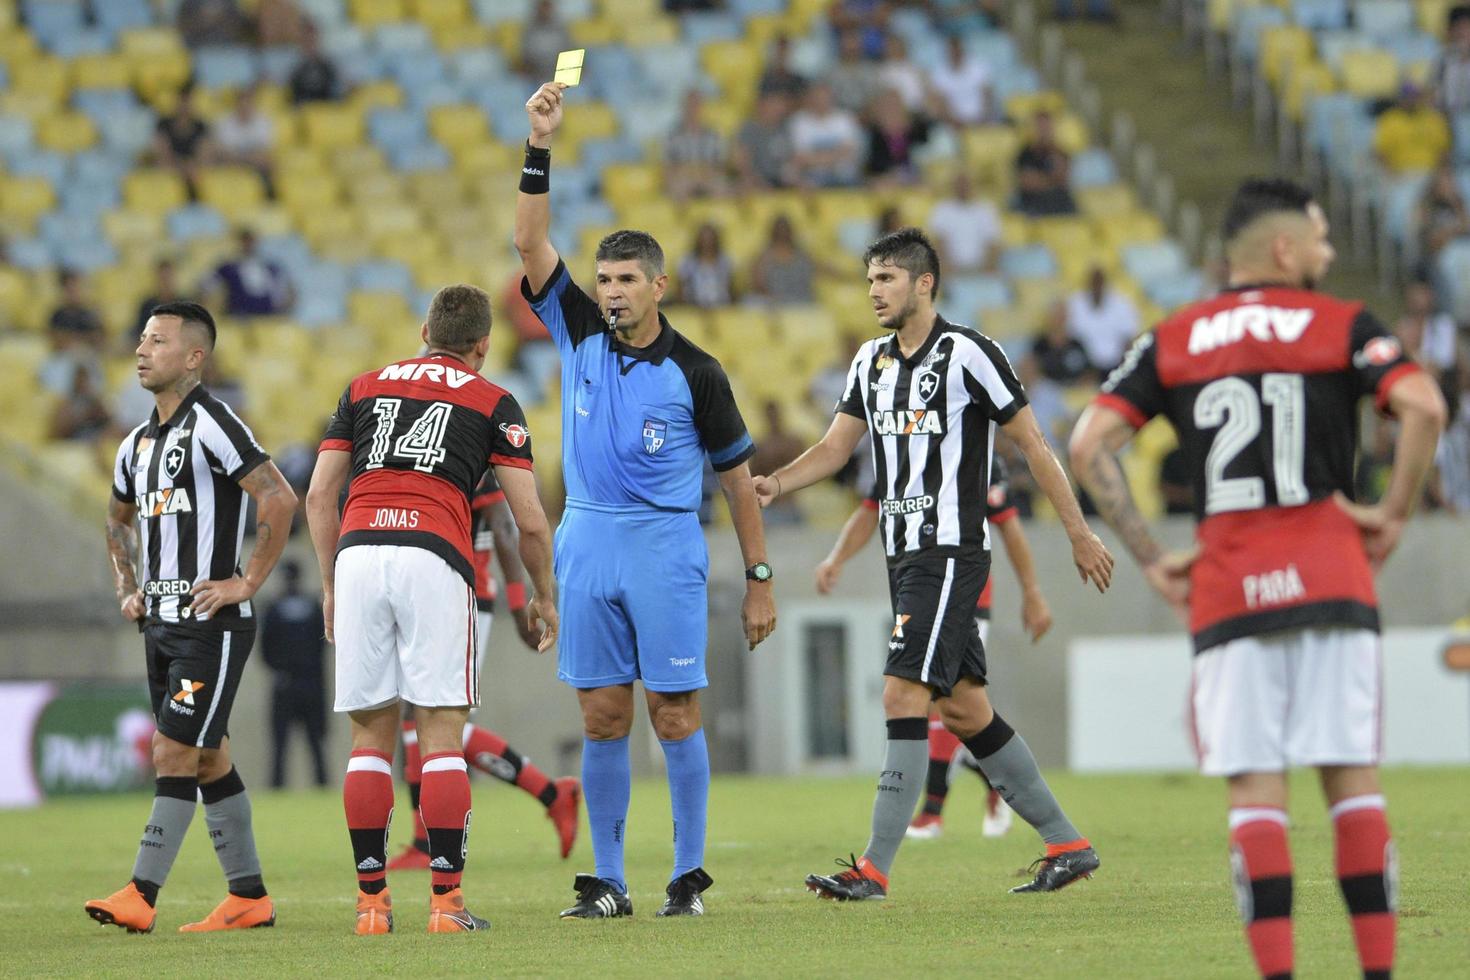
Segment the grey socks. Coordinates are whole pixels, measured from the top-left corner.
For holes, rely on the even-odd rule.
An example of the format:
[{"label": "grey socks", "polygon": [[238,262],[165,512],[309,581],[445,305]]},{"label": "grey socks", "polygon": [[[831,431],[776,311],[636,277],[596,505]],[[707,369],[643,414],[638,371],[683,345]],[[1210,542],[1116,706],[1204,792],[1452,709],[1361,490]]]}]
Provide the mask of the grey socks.
[{"label": "grey socks", "polygon": [[200,787],[211,842],[231,893],[244,898],[261,898],[266,895],[261,876],[261,869],[253,834],[251,805],[242,780],[233,767],[227,775],[216,781]]},{"label": "grey socks", "polygon": [[882,874],[887,875],[918,803],[923,794],[928,761],[928,719],[923,717],[892,719],[887,720],[888,739],[884,766],[880,776],[874,805],[871,836],[864,855]]},{"label": "grey socks", "polygon": [[151,814],[144,831],[133,871],[133,879],[151,905],[155,902],[158,889],[165,883],[191,822],[196,806],[197,779],[192,777],[159,776],[156,781],[156,793]]},{"label": "grey socks", "polygon": [[1082,836],[1067,818],[1042,776],[1031,752],[1025,742],[997,713],[990,724],[982,731],[964,742],[991,785],[1014,811],[1037,830],[1047,844],[1065,844],[1079,840]]}]

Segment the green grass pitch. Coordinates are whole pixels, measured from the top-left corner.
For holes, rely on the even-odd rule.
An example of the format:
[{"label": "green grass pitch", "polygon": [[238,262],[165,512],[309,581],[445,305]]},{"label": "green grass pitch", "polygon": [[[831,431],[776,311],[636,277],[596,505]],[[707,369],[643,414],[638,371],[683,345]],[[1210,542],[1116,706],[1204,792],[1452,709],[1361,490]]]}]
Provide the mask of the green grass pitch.
[{"label": "green grass pitch", "polygon": [[[593,867],[585,832],[569,862],[558,860],[550,826],[531,799],[479,778],[466,892],[469,907],[493,922],[489,935],[428,937],[426,872],[391,875],[398,933],[373,940],[352,935],[354,876],[337,793],[255,794],[255,826],[278,916],[277,928],[203,936],[179,936],[176,926],[206,914],[224,893],[200,812],[162,898],[157,932],[137,937],[92,923],[80,906],[124,884],[149,801],[143,796],[58,802],[30,812],[0,812],[0,975],[181,976],[543,975],[710,976],[819,974],[1241,978],[1252,974],[1228,884],[1222,784],[1190,776],[1056,776],[1053,784],[1069,812],[1097,846],[1104,862],[1096,878],[1051,896],[1011,896],[1005,892],[1039,850],[1035,835],[1019,821],[1004,840],[980,837],[980,787],[965,776],[952,793],[943,839],[907,843],[898,857],[890,900],[846,907],[819,901],[804,891],[801,879],[864,846],[872,780],[717,778],[712,791],[708,868],[715,879],[703,920],[657,920],[671,857],[666,789],[660,781],[635,784],[630,820],[628,866],[636,914],[632,921],[563,923],[556,913],[570,903],[572,874]],[[1390,817],[1402,859],[1399,977],[1437,978],[1470,974],[1470,902],[1464,869],[1470,865],[1470,769],[1387,771]],[[1356,961],[1331,866],[1331,836],[1313,778],[1303,774],[1292,786],[1298,976],[1356,976]],[[394,845],[408,832],[403,797]]]}]

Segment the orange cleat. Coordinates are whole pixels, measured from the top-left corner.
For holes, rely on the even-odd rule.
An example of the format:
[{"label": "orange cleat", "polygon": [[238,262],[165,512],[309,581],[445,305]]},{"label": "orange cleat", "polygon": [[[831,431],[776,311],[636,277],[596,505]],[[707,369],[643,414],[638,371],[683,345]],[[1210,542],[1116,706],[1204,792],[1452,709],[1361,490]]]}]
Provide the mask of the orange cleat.
[{"label": "orange cleat", "polygon": [[431,909],[427,931],[432,934],[437,933],[450,933],[489,930],[489,922],[470,913],[465,907],[461,889],[457,888],[444,895],[432,894],[431,899]]},{"label": "orange cleat", "polygon": [[183,925],[179,928],[180,932],[191,933],[267,927],[273,927],[276,919],[272,901],[268,896],[257,899],[245,898],[230,894],[204,920]]},{"label": "orange cleat", "polygon": [[149,933],[153,931],[157,911],[150,906],[131,880],[124,888],[105,899],[87,901],[84,907],[87,914],[102,925],[115,925],[125,929],[130,933]]},{"label": "orange cleat", "polygon": [[413,844],[409,844],[397,855],[388,861],[386,871],[409,870],[428,870],[431,858],[427,851],[421,849]]},{"label": "orange cleat", "polygon": [[562,859],[568,858],[574,846],[579,827],[579,805],[581,794],[580,782],[575,778],[567,777],[555,781],[557,797],[547,809],[547,816],[553,823],[559,838]]},{"label": "orange cleat", "polygon": [[381,893],[369,894],[359,891],[356,908],[356,923],[355,930],[357,935],[381,935],[393,932],[392,902],[388,891],[384,889]]}]

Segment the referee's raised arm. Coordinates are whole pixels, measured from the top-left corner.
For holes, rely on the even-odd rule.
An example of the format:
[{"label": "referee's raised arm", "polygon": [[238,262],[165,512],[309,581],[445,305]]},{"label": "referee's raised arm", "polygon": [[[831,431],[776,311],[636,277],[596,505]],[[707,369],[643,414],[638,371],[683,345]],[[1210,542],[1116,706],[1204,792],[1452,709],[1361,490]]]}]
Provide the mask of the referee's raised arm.
[{"label": "referee's raised arm", "polygon": [[514,239],[532,293],[539,293],[555,271],[560,259],[549,238],[549,180],[551,139],[563,116],[563,84],[555,82],[543,84],[525,104],[531,131],[527,144],[516,207]]}]

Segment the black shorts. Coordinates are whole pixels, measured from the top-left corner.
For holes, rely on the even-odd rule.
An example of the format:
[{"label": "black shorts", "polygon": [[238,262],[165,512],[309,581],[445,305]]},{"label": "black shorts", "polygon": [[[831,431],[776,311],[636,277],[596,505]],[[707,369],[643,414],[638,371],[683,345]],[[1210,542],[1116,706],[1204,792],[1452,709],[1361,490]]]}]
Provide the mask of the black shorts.
[{"label": "black shorts", "polygon": [[985,649],[976,625],[976,606],[989,573],[989,554],[982,552],[974,556],[948,556],[937,554],[920,554],[900,560],[889,568],[890,593],[896,622],[889,641],[885,674],[917,681],[930,687],[937,697],[948,696],[959,679],[968,676],[983,685],[986,681]]},{"label": "black shorts", "polygon": [[202,748],[218,748],[228,732],[228,723],[239,682],[254,641],[255,627],[230,630],[203,630],[164,624],[150,624],[144,629],[145,649],[150,696],[159,733],[178,742]]}]

